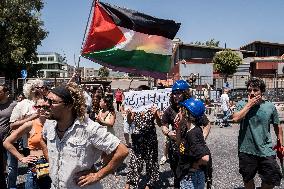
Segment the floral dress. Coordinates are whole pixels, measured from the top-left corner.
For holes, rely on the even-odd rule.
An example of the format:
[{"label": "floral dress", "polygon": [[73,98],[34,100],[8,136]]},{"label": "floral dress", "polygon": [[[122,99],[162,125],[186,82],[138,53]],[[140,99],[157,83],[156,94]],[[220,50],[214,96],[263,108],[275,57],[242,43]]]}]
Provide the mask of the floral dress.
[{"label": "floral dress", "polygon": [[135,113],[134,119],[134,123],[135,127],[132,136],[131,134],[132,142],[132,149],[130,153],[129,171],[127,175],[127,183],[131,185],[138,189],[138,183],[143,169],[143,165],[145,162],[146,166],[147,186],[151,187],[155,186],[155,182],[158,181],[159,177],[158,153],[158,143],[155,125],[154,120],[154,116],[150,110],[145,112],[139,112]]}]

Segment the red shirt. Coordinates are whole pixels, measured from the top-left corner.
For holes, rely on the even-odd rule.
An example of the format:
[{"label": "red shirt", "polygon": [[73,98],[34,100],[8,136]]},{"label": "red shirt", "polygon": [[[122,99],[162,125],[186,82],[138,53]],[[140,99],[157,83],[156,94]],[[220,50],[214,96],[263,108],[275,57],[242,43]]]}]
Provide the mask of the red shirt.
[{"label": "red shirt", "polygon": [[116,101],[122,101],[122,92],[120,91],[116,91],[115,95]]}]

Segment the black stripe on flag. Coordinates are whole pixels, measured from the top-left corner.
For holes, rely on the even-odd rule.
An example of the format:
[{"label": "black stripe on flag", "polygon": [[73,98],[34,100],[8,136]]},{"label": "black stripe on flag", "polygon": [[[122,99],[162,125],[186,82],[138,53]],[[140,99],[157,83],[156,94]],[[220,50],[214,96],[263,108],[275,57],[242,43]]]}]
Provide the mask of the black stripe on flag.
[{"label": "black stripe on flag", "polygon": [[122,27],[139,32],[146,34],[162,36],[169,39],[173,39],[178,31],[180,26],[180,23],[176,23],[175,21],[156,18],[149,15],[132,10],[115,6],[110,5],[110,4],[99,2],[99,3],[112,18],[115,24]]}]

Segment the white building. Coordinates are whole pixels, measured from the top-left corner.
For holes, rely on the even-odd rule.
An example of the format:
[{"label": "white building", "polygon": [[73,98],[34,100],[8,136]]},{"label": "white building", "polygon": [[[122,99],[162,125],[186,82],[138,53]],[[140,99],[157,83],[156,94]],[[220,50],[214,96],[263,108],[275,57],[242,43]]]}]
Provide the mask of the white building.
[{"label": "white building", "polygon": [[71,78],[73,75],[76,69],[76,67],[74,66],[72,66],[68,64],[65,65],[61,67],[63,68],[63,69],[67,71],[65,75],[66,78]]},{"label": "white building", "polygon": [[66,77],[67,73],[67,71],[63,68],[68,64],[64,61],[66,60],[59,54],[55,52],[46,52],[42,53],[38,53],[38,62],[32,64],[41,64],[42,68],[38,71],[38,77],[43,78],[56,78],[54,77],[61,78]]},{"label": "white building", "polygon": [[82,79],[87,80],[91,79],[95,77],[98,77],[98,70],[97,70],[94,68],[89,68],[81,67],[78,69],[80,73]]}]

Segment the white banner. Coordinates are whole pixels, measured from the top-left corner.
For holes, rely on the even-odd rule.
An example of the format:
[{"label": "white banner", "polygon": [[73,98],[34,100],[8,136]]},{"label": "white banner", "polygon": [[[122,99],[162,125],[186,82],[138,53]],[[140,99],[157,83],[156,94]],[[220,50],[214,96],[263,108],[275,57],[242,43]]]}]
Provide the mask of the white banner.
[{"label": "white banner", "polygon": [[170,87],[166,89],[153,90],[137,91],[124,92],[125,100],[125,105],[124,103],[125,109],[127,109],[132,108],[133,112],[138,112],[143,111],[154,106],[163,111],[170,105],[169,102],[171,91]]}]

